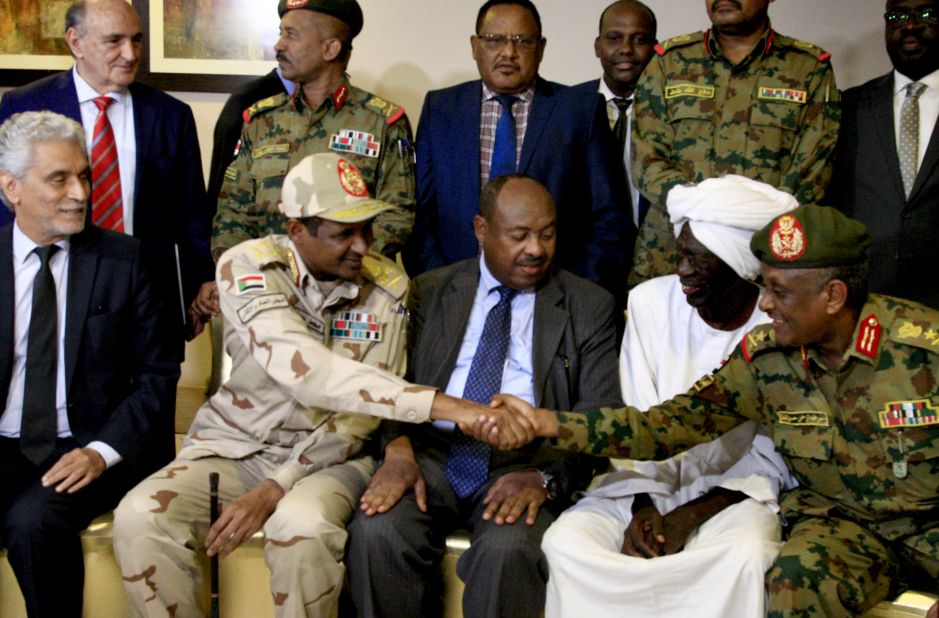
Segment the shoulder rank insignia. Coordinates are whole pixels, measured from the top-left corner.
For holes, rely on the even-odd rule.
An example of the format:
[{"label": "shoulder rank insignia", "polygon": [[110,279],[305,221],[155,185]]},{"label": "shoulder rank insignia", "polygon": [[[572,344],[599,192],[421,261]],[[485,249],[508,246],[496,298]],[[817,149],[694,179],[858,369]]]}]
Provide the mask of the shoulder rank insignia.
[{"label": "shoulder rank insignia", "polygon": [[823,62],[831,57],[831,53],[826,52],[819,47],[811,43],[796,39],[792,39],[792,45],[797,48],[803,50],[816,57],[819,62]]},{"label": "shoulder rank insignia", "polygon": [[926,321],[915,323],[909,320],[905,320],[900,325],[892,334],[892,338],[909,345],[913,345],[919,347],[926,347],[939,353],[939,330],[930,322]]},{"label": "shoulder rank insignia", "polygon": [[232,182],[237,182],[239,178],[239,171],[232,166],[226,168],[224,174],[224,178]]},{"label": "shoulder rank insignia", "polygon": [[884,410],[878,413],[881,428],[887,428],[932,425],[939,424],[939,413],[929,400],[910,400],[908,401],[901,401],[887,402]]},{"label": "shoulder rank insignia", "polygon": [[880,339],[883,329],[874,313],[869,316],[861,320],[855,345],[857,352],[870,358],[875,359],[878,352]]},{"label": "shoulder rank insignia", "polygon": [[343,129],[330,137],[329,148],[336,151],[346,153],[350,153],[373,158],[378,158],[381,149],[381,145],[371,133],[349,129]]},{"label": "shoulder rank insignia", "polygon": [[768,325],[765,325],[756,327],[745,335],[741,342],[741,351],[744,357],[747,362],[751,361],[754,355],[759,351],[770,348],[775,347],[776,341],[774,329]]},{"label": "shoulder rank insignia", "polygon": [[386,101],[374,95],[367,100],[367,106],[384,116],[386,120],[386,124],[391,125],[399,119],[405,114],[405,110],[401,107]]},{"label": "shoulder rank insignia", "polygon": [[715,379],[713,374],[708,374],[699,379],[693,384],[692,389],[694,392],[699,393],[711,386],[715,383]]},{"label": "shoulder rank insignia", "polygon": [[330,332],[331,337],[367,341],[381,342],[382,334],[382,326],[378,321],[375,315],[366,312],[342,311],[332,321]]},{"label": "shoulder rank insignia", "polygon": [[369,254],[364,257],[362,272],[363,276],[374,283],[395,298],[401,298],[407,290],[409,281],[403,270],[394,262],[380,255],[374,254]]},{"label": "shoulder rank insignia", "polygon": [[255,117],[264,112],[281,106],[287,99],[286,93],[282,93],[263,99],[253,104],[243,112],[243,119],[245,123],[249,124]]},{"label": "shoulder rank insignia", "polygon": [[659,52],[662,56],[667,51],[677,47],[686,45],[700,39],[700,33],[689,34],[681,35],[665,40],[655,47],[663,49]]}]

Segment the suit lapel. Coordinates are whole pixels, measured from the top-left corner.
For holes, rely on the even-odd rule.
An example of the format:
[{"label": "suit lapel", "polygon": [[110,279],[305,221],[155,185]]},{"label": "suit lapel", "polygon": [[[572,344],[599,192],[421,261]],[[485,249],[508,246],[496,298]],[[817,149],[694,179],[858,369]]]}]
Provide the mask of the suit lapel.
[{"label": "suit lapel", "polygon": [[[467,179],[463,191],[464,199],[456,200],[455,205],[464,211],[459,221],[471,221],[477,212],[480,193],[481,168],[480,163],[480,122],[482,102],[482,81],[470,82],[465,94],[467,100],[465,105],[458,105],[455,111],[454,125],[450,127],[453,137],[453,151],[471,173],[459,172],[457,176]],[[457,170],[450,170],[452,174]]]},{"label": "suit lapel", "polygon": [[90,249],[90,245],[100,232],[97,228],[89,226],[82,233],[72,237],[70,241],[69,270],[67,296],[65,342],[65,379],[66,393],[69,392],[76,366],[78,353],[95,281],[98,264],[98,255]]},{"label": "suit lapel", "polygon": [[135,222],[137,219],[136,214],[136,204],[140,203],[142,170],[145,169],[146,164],[143,158],[146,153],[150,152],[152,138],[156,120],[154,110],[147,103],[133,83],[130,88],[132,99],[136,148],[135,196],[139,196],[134,199]]},{"label": "suit lapel", "polygon": [[932,172],[939,160],[939,123],[938,121],[931,135],[920,167],[918,171],[914,185],[909,198],[906,202],[908,204],[913,202],[927,180],[932,177]]},{"label": "suit lapel", "polygon": [[14,345],[14,322],[15,318],[14,307],[14,276],[12,246],[12,239],[13,223],[0,230],[0,281],[6,282],[7,292],[0,294],[0,351],[0,392],[4,397],[3,402],[5,406],[12,368]]},{"label": "suit lapel", "polygon": [[531,107],[525,133],[521,157],[518,169],[518,173],[525,173],[533,157],[539,146],[540,139],[556,105],[555,93],[539,78],[536,84],[535,95]]},{"label": "suit lapel", "polygon": [[533,389],[536,407],[541,405],[547,380],[564,332],[567,314],[563,304],[564,296],[558,284],[557,276],[552,274],[548,280],[537,292],[535,300],[533,335]]},{"label": "suit lapel", "polygon": [[901,202],[905,202],[905,196],[897,151],[893,105],[893,89],[894,83],[893,74],[891,73],[878,83],[869,94],[871,103],[870,108],[870,117],[858,119],[859,126],[868,123],[875,128],[880,145],[879,151],[884,155],[888,173],[891,179],[894,189],[901,198]]},{"label": "suit lapel", "polygon": [[[439,315],[446,323],[437,325],[439,329],[452,333],[465,333],[475,297],[479,276],[478,261],[472,259],[472,265],[460,271],[449,283],[446,290],[441,299],[441,311]],[[441,336],[441,341],[445,343],[439,348],[443,353],[441,357],[437,359],[437,368],[434,383],[445,389],[456,363],[464,336]]]}]

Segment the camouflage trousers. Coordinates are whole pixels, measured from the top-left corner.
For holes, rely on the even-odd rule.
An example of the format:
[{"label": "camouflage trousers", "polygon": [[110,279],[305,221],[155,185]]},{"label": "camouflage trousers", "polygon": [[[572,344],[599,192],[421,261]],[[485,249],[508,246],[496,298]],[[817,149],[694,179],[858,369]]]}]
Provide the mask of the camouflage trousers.
[{"label": "camouflage trousers", "polygon": [[939,525],[891,542],[852,521],[832,518],[806,517],[798,521],[792,528],[788,539],[766,577],[768,596],[768,618],[786,618],[844,617],[862,614],[884,599],[890,598],[905,590],[910,579],[918,575],[934,583],[939,575]]},{"label": "camouflage trousers", "polygon": [[[136,616],[186,618],[203,615],[199,601],[203,584],[196,553],[202,551],[210,524],[209,472],[220,473],[219,494],[222,505],[229,504],[265,478],[278,464],[262,453],[241,460],[213,457],[194,460],[177,459],[139,484],[127,494],[114,513],[114,551],[124,579],[127,596]],[[263,527],[265,561],[271,572],[270,585],[277,617],[335,616],[345,571],[342,561],[347,536],[346,527],[375,468],[371,457],[362,457],[321,470],[302,479],[283,497]]]},{"label": "camouflage trousers", "polygon": [[673,227],[664,206],[658,203],[651,203],[649,210],[641,226],[636,241],[633,262],[633,266],[628,279],[628,288],[632,289],[637,285],[649,279],[674,273],[677,266],[677,245]]}]

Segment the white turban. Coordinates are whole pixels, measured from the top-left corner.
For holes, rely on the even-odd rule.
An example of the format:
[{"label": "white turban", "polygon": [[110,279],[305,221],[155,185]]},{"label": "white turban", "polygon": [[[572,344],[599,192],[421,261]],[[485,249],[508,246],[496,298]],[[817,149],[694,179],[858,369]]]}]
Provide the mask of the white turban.
[{"label": "white turban", "polygon": [[729,266],[741,277],[748,280],[754,280],[759,272],[759,262],[750,250],[749,244],[752,235],[778,216],[795,209],[800,205],[792,195],[761,182],[737,175],[728,175],[723,177],[704,180],[696,185],[679,185],[671,189],[667,195],[666,206],[677,238],[686,222],[690,224],[695,237],[709,250]]}]

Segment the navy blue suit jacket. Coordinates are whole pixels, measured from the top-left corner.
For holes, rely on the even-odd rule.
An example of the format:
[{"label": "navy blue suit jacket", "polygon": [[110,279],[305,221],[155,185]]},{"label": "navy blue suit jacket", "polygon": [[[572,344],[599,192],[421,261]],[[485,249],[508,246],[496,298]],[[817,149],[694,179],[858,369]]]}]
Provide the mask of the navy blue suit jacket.
[{"label": "navy blue suit jacket", "polygon": [[[149,274],[142,260],[139,243],[130,237],[88,225],[84,231],[70,238],[65,334],[65,376],[67,413],[73,437],[83,446],[94,440],[101,440],[116,450],[141,478],[172,458],[174,450],[173,426],[176,383],[179,377],[179,363],[166,331],[165,314],[152,289]],[[12,239],[13,224],[0,228],[0,282],[8,292],[0,295],[0,402],[6,405],[14,359],[14,277]]]},{"label": "navy blue suit jacket", "polygon": [[939,262],[939,245],[934,238],[939,226],[939,124],[932,133],[909,198],[905,196],[897,151],[893,104],[894,78],[892,72],[845,91],[842,95],[842,117],[832,180],[829,189],[829,201],[843,212],[867,225],[874,241],[869,251],[871,267],[871,291],[913,300],[939,309],[939,279],[928,272]]},{"label": "navy blue suit jacket", "polygon": [[[173,321],[175,331],[182,332],[182,307],[187,307],[203,282],[214,279],[214,268],[209,251],[213,207],[206,198],[197,133],[191,109],[187,105],[160,91],[139,82],[129,86],[133,99],[134,126],[136,141],[136,173],[134,215],[134,236],[140,240],[144,256],[168,315]],[[74,80],[70,69],[5,93],[0,101],[0,122],[19,112],[46,110],[60,113],[82,123]],[[177,276],[176,250],[179,254],[179,271],[181,278]]]},{"label": "navy blue suit jacket", "polygon": [[[546,186],[556,201],[558,213],[558,240],[555,264],[621,294],[632,255],[635,233],[632,223],[626,184],[615,141],[610,131],[603,102],[596,92],[590,93],[539,79],[529,117],[518,172],[534,177]],[[478,211],[480,192],[480,126],[482,83],[478,80],[427,93],[416,138],[418,186],[418,201],[415,225],[405,258],[411,276],[478,255],[478,245],[471,223]]]}]

